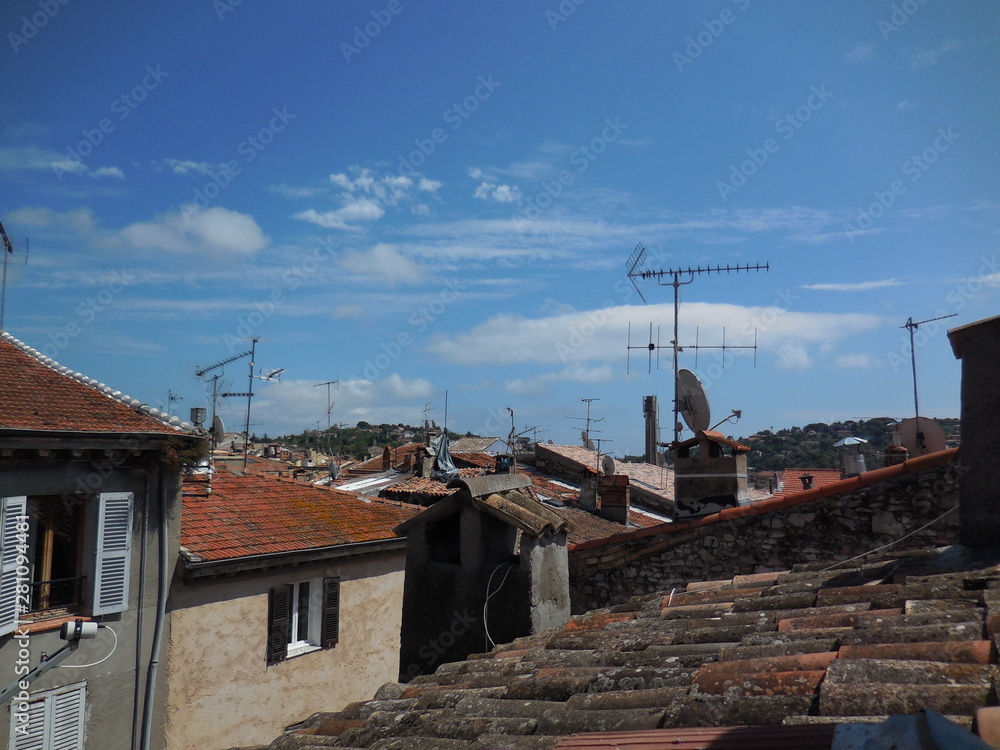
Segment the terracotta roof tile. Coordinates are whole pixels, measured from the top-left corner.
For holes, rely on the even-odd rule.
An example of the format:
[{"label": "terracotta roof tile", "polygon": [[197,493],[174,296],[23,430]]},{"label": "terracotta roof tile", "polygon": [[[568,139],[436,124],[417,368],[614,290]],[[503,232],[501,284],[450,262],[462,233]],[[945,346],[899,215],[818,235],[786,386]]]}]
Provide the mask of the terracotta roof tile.
[{"label": "terracotta roof tile", "polygon": [[[998,667],[995,647],[983,637],[992,590],[1000,591],[1000,564],[969,561],[955,570],[953,558],[930,553],[883,555],[860,567],[840,566],[835,573],[806,569],[690,585],[667,606],[670,594],[637,597],[626,604],[573,617],[565,627],[546,630],[460,662],[450,663],[400,689],[401,698],[352,705],[340,713],[314,716],[309,722],[329,720],[324,745],[336,735],[341,746],[356,747],[445,748],[452,749],[559,747],[563,748],[752,747],[830,747],[835,723],[883,721],[887,714],[932,708],[971,727],[972,717],[990,702]],[[884,596],[903,596],[898,608],[881,612],[872,602]],[[956,610],[907,606],[916,601],[956,603]],[[776,630],[790,612],[801,618],[795,630]],[[888,567],[896,571],[897,584],[881,584]],[[734,603],[781,605],[740,610]]]},{"label": "terracotta roof tile", "polygon": [[137,408],[150,409],[136,399],[130,399],[112,388],[62,366],[4,332],[0,334],[0,372],[3,378],[3,387],[0,391],[0,429],[90,432],[150,433],[177,435],[189,432],[193,427],[175,417],[163,416],[171,422],[158,418],[159,410],[142,413]]},{"label": "terracotta roof tile", "polygon": [[181,544],[193,561],[217,561],[262,554],[288,552],[359,542],[374,541],[395,538],[392,528],[421,511],[419,507],[381,501],[366,501],[351,493],[321,488],[257,474],[241,476],[222,468],[212,479],[210,494],[206,475],[189,476],[184,483],[181,522]]}]

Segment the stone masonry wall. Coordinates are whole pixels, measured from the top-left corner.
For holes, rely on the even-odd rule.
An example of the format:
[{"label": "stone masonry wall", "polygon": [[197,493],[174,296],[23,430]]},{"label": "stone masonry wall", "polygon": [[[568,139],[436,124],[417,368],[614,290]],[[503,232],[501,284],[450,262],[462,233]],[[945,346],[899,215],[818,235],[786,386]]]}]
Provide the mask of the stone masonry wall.
[{"label": "stone masonry wall", "polygon": [[[575,552],[569,555],[572,608],[573,614],[625,602],[632,596],[662,591],[690,582],[727,579],[736,575],[787,570],[794,564],[814,561],[835,563],[895,541],[939,517],[958,503],[958,471],[953,463],[918,474],[908,474],[835,497],[823,498],[772,512]],[[957,543],[958,511],[954,512],[894,546],[894,550],[920,549]]]}]

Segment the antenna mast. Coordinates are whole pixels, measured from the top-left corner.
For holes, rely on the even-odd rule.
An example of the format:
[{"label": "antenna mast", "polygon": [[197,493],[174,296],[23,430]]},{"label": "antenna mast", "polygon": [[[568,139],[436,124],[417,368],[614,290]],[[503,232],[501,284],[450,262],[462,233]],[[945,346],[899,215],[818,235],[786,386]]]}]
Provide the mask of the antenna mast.
[{"label": "antenna mast", "polygon": [[594,401],[601,400],[598,398],[581,398],[581,402],[587,403],[587,414],[585,418],[581,417],[565,417],[571,419],[585,421],[586,425],[585,430],[588,439],[591,432],[591,423],[598,423],[603,421],[604,417],[593,419],[590,417],[591,405]]},{"label": "antenna mast", "polygon": [[911,316],[901,328],[906,328],[909,333],[911,358],[911,364],[913,380],[913,388],[917,445],[919,449],[924,449],[924,437],[919,420],[919,413],[917,379],[914,339],[914,334],[920,325],[956,316],[957,312],[952,314],[916,322],[914,322]]},{"label": "antenna mast", "polygon": [[[673,325],[673,338],[670,343],[673,355],[674,392],[673,425],[673,446],[679,442],[679,427],[678,354],[686,348],[681,346],[679,340],[679,299],[680,287],[693,283],[695,277],[704,274],[761,271],[769,271],[769,263],[752,265],[748,264],[736,265],[678,268],[674,269],[646,270],[643,266],[645,259],[645,247],[639,242],[627,261],[627,275],[644,303],[645,299],[636,283],[636,279],[655,279],[659,285],[673,287],[674,318]],[[725,328],[723,334],[723,344],[719,346],[700,345],[696,337],[696,343],[692,346],[687,347],[695,350],[696,354],[699,349],[720,349],[724,352],[728,349],[753,349],[755,353],[757,348],[755,331],[755,343],[751,346],[734,346],[725,344]],[[652,350],[659,348],[659,344],[653,345],[651,332],[648,347],[634,347],[629,344],[628,348],[648,348],[651,357]]]},{"label": "antenna mast", "polygon": [[3,244],[3,261],[2,284],[2,291],[0,291],[0,331],[4,330],[4,322],[6,298],[8,267],[10,257],[14,251],[14,247],[1,221],[0,223],[0,238]]}]

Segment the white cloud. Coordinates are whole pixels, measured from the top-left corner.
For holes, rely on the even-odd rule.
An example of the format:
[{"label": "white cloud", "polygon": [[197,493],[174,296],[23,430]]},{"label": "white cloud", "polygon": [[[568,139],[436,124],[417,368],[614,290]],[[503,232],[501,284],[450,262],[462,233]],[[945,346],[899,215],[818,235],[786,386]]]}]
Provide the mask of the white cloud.
[{"label": "white cloud", "polygon": [[102,167],[90,173],[90,176],[95,178],[102,177],[112,177],[118,179],[124,179],[125,177],[124,173],[119,167]]},{"label": "white cloud", "polygon": [[335,306],[331,314],[333,318],[338,319],[361,318],[364,313],[364,309],[361,305],[355,304],[343,304]]},{"label": "white cloud", "polygon": [[[508,365],[529,363],[570,365],[587,362],[620,361],[630,322],[672,319],[672,304],[663,303],[642,307],[623,305],[591,310],[562,312],[544,317],[532,318],[511,314],[498,315],[462,333],[437,335],[426,348],[451,363],[466,365]],[[727,343],[732,346],[753,344],[755,328],[759,349],[774,356],[781,367],[795,369],[807,368],[812,360],[809,350],[879,327],[881,320],[877,315],[854,313],[818,313],[791,311],[776,307],[744,307],[736,305],[707,303],[688,303],[682,309],[680,341],[694,341],[697,327],[700,343],[713,344],[713,331],[721,341],[722,328],[727,328]],[[630,287],[621,294],[623,299],[636,298]],[[642,334],[633,332],[633,344],[637,335],[645,341]]]},{"label": "white cloud", "polygon": [[847,368],[870,369],[877,364],[877,360],[873,357],[869,355],[860,353],[849,353],[838,356],[835,362],[836,366],[842,368]]},{"label": "white cloud", "polygon": [[199,174],[210,177],[214,170],[224,169],[224,165],[216,165],[205,162],[197,162],[190,160],[168,159],[163,160],[165,164],[169,167],[171,172],[178,175],[184,175],[192,173]]},{"label": "white cloud", "polygon": [[399,284],[415,284],[422,280],[423,270],[420,265],[402,254],[395,246],[383,243],[379,243],[370,250],[365,252],[348,251],[343,255],[342,262],[344,268],[366,278],[382,282],[392,286]]},{"label": "white cloud", "polygon": [[424,178],[420,178],[418,185],[418,189],[427,192],[435,192],[442,187],[443,183],[442,182]]},{"label": "white cloud", "polygon": [[933,49],[923,50],[911,54],[910,59],[910,68],[917,69],[929,67],[936,65],[944,54],[956,49],[960,46],[956,39],[949,39],[941,46]]},{"label": "white cloud", "polygon": [[903,283],[894,278],[884,280],[849,283],[827,283],[803,285],[804,289],[823,291],[850,292],[855,291],[863,291],[903,285]]},{"label": "white cloud", "polygon": [[876,48],[874,43],[860,43],[845,54],[846,59],[853,62],[859,62],[871,58]]},{"label": "white cloud", "polygon": [[179,253],[207,252],[215,254],[238,255],[250,255],[267,246],[269,240],[251,216],[219,207],[198,211],[194,206],[188,206],[180,213],[168,215],[154,222],[142,222],[133,224],[121,230],[120,235],[127,242],[136,248],[157,249]]},{"label": "white cloud", "polygon": [[443,184],[415,173],[410,175],[381,174],[368,168],[355,165],[343,173],[333,173],[329,175],[329,181],[344,191],[340,194],[341,207],[328,211],[318,211],[314,207],[294,214],[293,218],[313,223],[328,229],[359,230],[353,223],[361,221],[373,221],[382,218],[388,208],[397,206],[401,203],[415,201],[414,191],[435,192]]},{"label": "white cloud", "polygon": [[354,229],[347,222],[368,221],[377,220],[384,215],[385,211],[379,203],[367,198],[356,198],[347,202],[339,209],[321,214],[312,209],[296,213],[293,217],[325,228],[336,229]]},{"label": "white cloud", "polygon": [[573,382],[593,384],[611,382],[614,376],[613,367],[607,363],[591,367],[574,363],[557,372],[546,373],[539,376],[505,381],[504,388],[509,393],[519,395],[541,393],[547,391],[551,384],[566,382]]},{"label": "white cloud", "polygon": [[494,200],[501,203],[515,203],[521,200],[520,192],[518,187],[505,184],[497,184],[484,181],[478,186],[473,195],[476,198],[484,200]]}]

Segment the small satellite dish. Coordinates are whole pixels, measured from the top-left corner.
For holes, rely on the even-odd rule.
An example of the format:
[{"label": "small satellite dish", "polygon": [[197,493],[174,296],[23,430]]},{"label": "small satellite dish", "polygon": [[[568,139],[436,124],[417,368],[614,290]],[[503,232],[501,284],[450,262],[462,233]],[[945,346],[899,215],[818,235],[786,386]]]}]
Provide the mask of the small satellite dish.
[{"label": "small satellite dish", "polygon": [[901,444],[906,447],[911,457],[944,450],[946,446],[946,436],[943,429],[937,421],[924,417],[905,419],[898,427]]},{"label": "small satellite dish", "polygon": [[689,429],[696,433],[707,430],[710,424],[710,410],[707,396],[702,385],[695,374],[691,371],[686,369],[679,369],[677,377],[678,409]]},{"label": "small satellite dish", "polygon": [[595,443],[594,445],[593,441],[588,438],[585,442],[585,447],[589,450],[596,450]]},{"label": "small satellite dish", "polygon": [[225,429],[223,421],[221,417],[215,414],[213,421],[211,432],[212,437],[215,443],[222,443],[225,437]]},{"label": "small satellite dish", "polygon": [[615,474],[615,462],[613,458],[609,455],[605,455],[602,460],[602,467],[604,474],[609,476]]},{"label": "small satellite dish", "polygon": [[585,444],[588,439],[588,434],[587,430],[583,430],[580,435],[581,439],[584,443]]},{"label": "small satellite dish", "polygon": [[552,439],[551,438],[547,440],[547,444],[552,445],[554,445],[554,443]]}]

